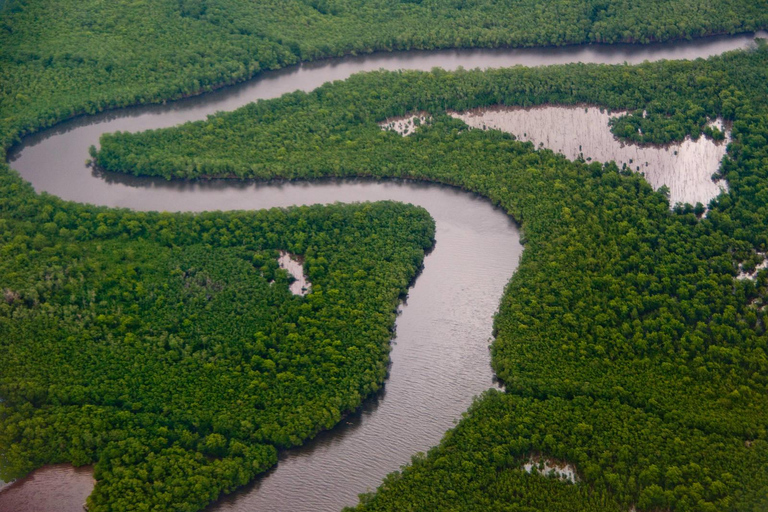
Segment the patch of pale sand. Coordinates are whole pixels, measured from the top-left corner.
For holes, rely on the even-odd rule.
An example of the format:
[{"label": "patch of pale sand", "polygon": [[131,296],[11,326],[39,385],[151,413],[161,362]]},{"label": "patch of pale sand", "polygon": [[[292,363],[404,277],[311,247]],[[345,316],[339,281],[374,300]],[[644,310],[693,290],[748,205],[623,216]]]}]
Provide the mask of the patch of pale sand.
[{"label": "patch of pale sand", "polygon": [[290,291],[295,295],[299,295],[304,296],[311,291],[311,284],[308,279],[304,274],[302,262],[286,251],[281,251],[278,260],[280,268],[284,269],[296,279],[290,284]]},{"label": "patch of pale sand", "polygon": [[561,480],[571,483],[577,483],[579,479],[575,469],[572,465],[565,462],[543,457],[540,455],[531,455],[528,461],[523,466],[523,470],[531,474],[535,468],[539,474],[551,477],[555,477]]},{"label": "patch of pale sand", "polygon": [[425,112],[418,112],[413,115],[393,118],[389,118],[378,124],[382,129],[394,131],[403,136],[408,136],[415,132],[417,127],[416,120],[418,119],[421,124],[431,117]]},{"label": "patch of pale sand", "polygon": [[[725,181],[713,182],[712,175],[718,170],[731,134],[726,133],[726,141],[716,142],[703,136],[695,141],[689,138],[680,143],[663,146],[630,144],[619,141],[610,131],[609,120],[624,113],[608,111],[595,107],[573,106],[542,106],[531,108],[509,107],[497,107],[450,113],[453,117],[460,119],[473,128],[498,130],[513,134],[519,140],[532,142],[535,146],[547,148],[573,160],[579,158],[602,162],[615,161],[619,167],[625,165],[633,171],[641,173],[656,190],[665,185],[669,188],[671,206],[679,202],[693,204],[700,202],[705,206],[722,191],[728,189]],[[722,130],[722,122],[710,123]]]},{"label": "patch of pale sand", "polygon": [[763,260],[760,264],[756,265],[754,271],[750,272],[746,272],[742,267],[742,265],[739,265],[739,272],[736,277],[737,279],[742,280],[746,279],[755,280],[759,271],[764,269],[768,269],[768,253],[758,253],[758,255],[763,257]]}]

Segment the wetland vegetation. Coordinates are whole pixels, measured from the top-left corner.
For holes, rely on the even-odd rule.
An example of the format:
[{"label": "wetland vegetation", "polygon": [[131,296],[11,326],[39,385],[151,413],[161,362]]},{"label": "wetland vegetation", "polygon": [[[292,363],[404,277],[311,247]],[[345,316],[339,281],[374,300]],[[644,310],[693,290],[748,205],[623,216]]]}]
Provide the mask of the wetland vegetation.
[{"label": "wetland vegetation", "polygon": [[725,185],[725,181],[715,182],[712,177],[719,169],[721,160],[725,155],[728,136],[727,129],[721,126],[709,136],[661,145],[645,145],[616,138],[610,131],[610,122],[627,112],[609,112],[605,109],[586,106],[564,106],[547,105],[533,108],[492,108],[450,113],[472,127],[483,129],[497,129],[514,135],[517,140],[532,142],[536,147],[544,147],[564,155],[571,160],[580,159],[603,162],[614,161],[621,168],[626,166],[629,170],[641,173],[656,190],[666,185],[671,205],[678,203],[707,204],[720,194]]},{"label": "wetland vegetation", "polygon": [[[703,60],[623,66],[580,65],[488,71],[371,73],[169,130],[105,136],[93,157],[106,170],[181,179],[211,178],[306,179],[329,176],[401,177],[452,184],[486,196],[522,224],[527,247],[519,270],[507,288],[494,325],[493,366],[507,390],[484,393],[439,445],[386,479],[377,492],[362,496],[358,510],[589,510],[762,511],[768,506],[768,336],[766,332],[768,270],[742,280],[735,276],[758,269],[768,246],[768,47]],[[43,463],[95,464],[96,487],[88,502],[90,510],[197,510],[276,463],[277,448],[296,446],[337,421],[382,385],[396,308],[434,239],[434,223],[423,209],[392,203],[192,214],[145,213],[75,204],[33,191],[3,162],[0,172],[0,478],[19,477]],[[547,2],[302,0],[250,3],[232,0],[166,0],[151,2],[8,0],[0,8],[0,141],[5,151],[25,135],[79,114],[197,94],[271,69],[325,57],[388,50],[660,41],[767,28],[768,9],[762,1]],[[447,110],[551,104],[591,104],[630,112],[614,121],[612,133],[627,141],[662,144],[703,135],[720,137],[708,124],[718,116],[732,123],[732,139],[719,175],[730,189],[708,205],[671,205],[639,176],[609,163],[574,161],[497,131],[470,130]],[[288,274],[277,266],[281,250],[302,256],[312,288],[305,298],[290,294]],[[574,465],[578,484],[523,471],[533,453]],[[380,130],[379,122],[420,111],[430,114],[409,138]]]},{"label": "wetland vegetation", "polygon": [[[493,366],[508,391],[486,393],[438,447],[386,481],[378,493],[363,498],[360,510],[444,510],[461,503],[464,510],[609,509],[758,510],[765,504],[768,462],[765,304],[767,276],[763,271],[753,280],[736,280],[741,264],[754,269],[766,247],[768,172],[765,167],[767,45],[701,61],[648,63],[637,66],[561,66],[549,68],[446,72],[385,72],[362,74],[308,93],[295,93],[171,129],[103,136],[96,161],[110,170],[175,177],[314,178],[328,176],[404,177],[449,183],[487,196],[521,223],[527,250],[508,288],[496,319]],[[733,123],[733,140],[720,172],[731,189],[712,203],[705,217],[703,206],[679,205],[671,210],[663,190],[657,193],[638,175],[610,164],[569,159],[497,131],[472,130],[445,112],[502,104],[528,106],[547,103],[590,104],[629,111],[612,125],[618,136],[638,122],[648,141],[663,142],[710,133],[709,122],[719,116]],[[519,470],[532,451],[575,464],[584,486],[538,478]],[[426,121],[407,137],[380,128],[385,119],[427,111]]]},{"label": "wetland vegetation", "polygon": [[[395,310],[431,244],[435,225],[425,210],[398,203],[302,207],[233,213],[173,214],[135,212],[77,205],[36,193],[6,170],[1,183],[0,221],[2,236],[0,323],[2,357],[0,361],[0,449],[4,479],[18,477],[43,464],[69,461],[77,465],[95,463],[97,484],[88,502],[91,510],[123,510],[135,505],[160,510],[195,510],[275,464],[277,449],[298,445],[322,429],[328,429],[380,387],[386,374]],[[302,255],[313,289],[305,298],[289,292],[289,274],[278,267],[279,249]]]},{"label": "wetland vegetation", "polygon": [[262,71],[328,57],[384,51],[465,47],[539,46],[591,43],[650,42],[754,31],[768,27],[768,15],[764,3],[751,0],[724,0],[714,3],[703,0],[646,0],[630,2],[603,0],[564,1],[420,0],[261,0],[255,3],[236,0],[77,1],[31,0],[7,0],[0,8],[0,141],[4,146],[17,141],[19,137],[75,115],[140,103],[158,102],[199,93],[248,78]]}]

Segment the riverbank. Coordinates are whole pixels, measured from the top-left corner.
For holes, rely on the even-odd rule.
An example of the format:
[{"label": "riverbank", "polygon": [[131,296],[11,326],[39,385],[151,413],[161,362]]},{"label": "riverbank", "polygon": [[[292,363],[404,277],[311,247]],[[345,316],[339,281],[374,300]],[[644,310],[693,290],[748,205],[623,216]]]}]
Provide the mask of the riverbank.
[{"label": "riverbank", "polygon": [[[124,194],[125,191],[121,190],[114,194],[105,196],[99,200],[109,201],[113,204],[124,206],[131,206],[127,202],[131,200],[128,194]],[[196,191],[202,190],[201,184],[186,184],[175,182],[164,189],[165,193],[170,189],[177,189],[183,192]],[[154,200],[159,201],[154,204],[162,204],[167,205],[161,208],[166,209],[170,207],[171,203],[166,196],[163,199],[159,193],[155,199],[139,199],[137,205],[142,208],[149,204]],[[136,188],[137,195],[152,195],[154,189],[154,185],[150,185],[151,182],[145,182],[147,186]],[[228,191],[224,190],[229,186],[217,183],[212,185],[211,189],[218,189],[222,196],[228,195]],[[211,203],[206,199],[202,199],[200,202],[195,204],[194,208],[207,209]],[[262,204],[252,202],[249,207],[262,207]],[[468,311],[472,311],[469,304],[462,304],[462,307],[466,307]],[[280,196],[282,192],[272,190],[274,195]],[[97,182],[101,178],[97,176],[93,183]],[[73,194],[78,192],[73,189],[76,187],[71,187]],[[95,191],[88,189],[84,191],[94,193]],[[141,183],[141,180],[136,180],[135,183]],[[305,187],[310,187],[312,185],[304,184]],[[252,185],[245,185],[245,187],[252,187]],[[228,203],[229,207],[235,203]],[[473,282],[470,286],[476,286]],[[48,170],[52,167],[48,165]],[[444,391],[439,390],[440,394]],[[244,189],[246,193],[249,190]],[[465,240],[462,236],[461,240]],[[181,199],[180,194],[178,199]],[[58,142],[61,143],[60,139]],[[433,398],[437,396],[436,394]]]}]

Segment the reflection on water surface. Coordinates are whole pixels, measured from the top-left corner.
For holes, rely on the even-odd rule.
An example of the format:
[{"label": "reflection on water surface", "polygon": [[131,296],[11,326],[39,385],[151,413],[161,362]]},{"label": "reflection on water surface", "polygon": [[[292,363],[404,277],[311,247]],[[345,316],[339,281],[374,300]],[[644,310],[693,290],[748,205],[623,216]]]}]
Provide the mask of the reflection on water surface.
[{"label": "reflection on water surface", "polygon": [[[26,138],[10,155],[11,165],[39,191],[45,191],[68,200],[143,210],[189,211],[247,209],[304,204],[392,199],[424,206],[437,222],[436,244],[398,317],[389,378],[384,390],[330,432],[322,433],[307,445],[281,454],[279,466],[256,482],[213,505],[210,510],[334,511],[357,502],[357,494],[376,487],[383,476],[409,461],[411,454],[433,446],[468,406],[473,396],[494,385],[488,350],[492,321],[505,283],[513,273],[522,252],[517,230],[508,217],[483,199],[446,187],[405,182],[325,181],[318,183],[259,184],[228,181],[186,183],[95,173],[85,166],[89,146],[97,143],[102,132],[135,131],[172,126],[299,89],[309,91],[331,80],[345,79],[353,73],[381,69],[484,68],[523,65],[534,66],[575,62],[618,63],[665,59],[694,59],[742,47],[754,40],[751,34],[645,46],[628,45],[522,49],[458,50],[378,54],[318,62],[262,74],[256,79],[203,96],[163,105],[130,108],[79,118]],[[88,471],[53,465],[0,492],[0,511],[35,512],[79,511],[92,485]]]}]

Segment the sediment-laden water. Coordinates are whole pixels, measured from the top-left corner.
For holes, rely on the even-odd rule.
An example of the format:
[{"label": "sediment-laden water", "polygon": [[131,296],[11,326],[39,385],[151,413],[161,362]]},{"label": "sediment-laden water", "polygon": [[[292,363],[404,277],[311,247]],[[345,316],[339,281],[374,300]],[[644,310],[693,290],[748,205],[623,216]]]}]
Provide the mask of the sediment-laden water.
[{"label": "sediment-laden water", "polygon": [[[257,79],[196,98],[163,105],[124,109],[72,120],[27,138],[10,155],[11,165],[39,191],[45,191],[69,200],[144,210],[197,211],[220,209],[252,209],[303,204],[393,199],[424,206],[437,222],[436,244],[399,315],[389,378],[381,394],[365,402],[361,410],[303,447],[282,453],[277,467],[251,485],[214,504],[209,510],[332,511],[355,503],[357,494],[376,487],[384,476],[409,461],[411,455],[435,445],[469,405],[473,396],[494,385],[488,350],[492,319],[504,286],[516,267],[522,251],[517,229],[508,217],[482,198],[447,187],[406,182],[331,181],[262,185],[246,182],[220,181],[187,183],[96,173],[84,165],[88,149],[104,132],[133,131],[172,126],[222,110],[232,110],[259,98],[272,98],[297,89],[310,90],[330,80],[343,79],[356,72],[379,69],[483,68],[519,65],[533,66],[573,62],[636,63],[648,60],[704,58],[750,44],[754,36],[744,35],[646,46],[618,45],[531,49],[459,50],[381,54],[318,62],[260,75]],[[78,489],[90,490],[89,470],[56,465],[42,470],[0,491],[0,510],[18,512],[80,510],[84,498]],[[70,487],[72,495],[59,490]]]}]

